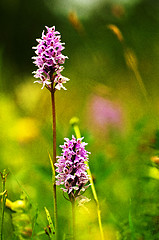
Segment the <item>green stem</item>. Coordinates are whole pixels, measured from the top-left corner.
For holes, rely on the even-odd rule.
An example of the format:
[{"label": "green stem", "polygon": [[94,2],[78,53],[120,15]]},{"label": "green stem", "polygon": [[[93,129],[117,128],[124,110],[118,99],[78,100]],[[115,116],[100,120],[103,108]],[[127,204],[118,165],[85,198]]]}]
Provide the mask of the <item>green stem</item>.
[{"label": "green stem", "polygon": [[73,230],[73,240],[77,239],[76,238],[76,228],[75,215],[75,198],[72,198],[71,202],[72,204],[72,216]]},{"label": "green stem", "polygon": [[[4,215],[5,201],[5,196],[3,193],[2,200],[2,213],[1,226],[1,240],[3,239],[3,229]],[[2,191],[6,190],[5,189],[5,183],[6,182],[2,181]]]},{"label": "green stem", "polygon": [[2,182],[2,194],[3,192],[2,197],[2,212],[1,227],[1,240],[3,240],[3,230],[4,216],[5,204],[6,198],[6,194],[5,185],[6,179],[8,174],[6,174],[6,170],[4,169],[2,174],[1,172]]},{"label": "green stem", "polygon": [[51,87],[52,91],[51,92],[52,111],[53,128],[53,160],[52,165],[54,170],[53,179],[53,189],[54,205],[54,221],[55,229],[56,233],[55,234],[57,240],[58,231],[56,230],[58,230],[57,225],[57,200],[56,191],[55,174],[55,168],[54,164],[56,163],[56,119],[55,102],[55,90],[53,88],[53,83],[52,81]]},{"label": "green stem", "polygon": [[[98,199],[96,191],[94,184],[93,179],[90,168],[89,169],[89,165],[88,162],[85,162],[85,163],[87,166],[88,167],[87,172],[90,178],[90,182],[93,195],[94,199],[96,203],[97,209],[98,222],[101,236],[101,240],[104,240],[104,236],[102,224],[101,217],[101,213]],[[75,133],[77,138],[81,138],[80,130],[78,126],[78,120],[79,122],[78,118],[72,118],[70,122],[71,125],[73,126],[74,130]]]}]

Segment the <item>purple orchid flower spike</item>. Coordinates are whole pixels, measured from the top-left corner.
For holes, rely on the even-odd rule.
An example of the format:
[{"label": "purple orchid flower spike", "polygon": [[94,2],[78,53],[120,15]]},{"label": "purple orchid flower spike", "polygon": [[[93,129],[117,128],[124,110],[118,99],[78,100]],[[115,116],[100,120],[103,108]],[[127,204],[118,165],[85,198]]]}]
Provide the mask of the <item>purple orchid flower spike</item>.
[{"label": "purple orchid flower spike", "polygon": [[63,76],[62,75],[61,73],[65,67],[61,66],[65,63],[65,59],[69,57],[63,55],[61,52],[64,48],[64,43],[61,43],[61,37],[59,32],[55,30],[55,26],[51,27],[50,28],[46,26],[46,35],[43,30],[42,34],[42,38],[41,39],[37,39],[38,45],[32,48],[36,50],[35,52],[37,56],[31,58],[34,59],[34,63],[38,68],[37,70],[33,72],[35,78],[39,78],[39,80],[35,81],[43,85],[42,90],[45,86],[49,89],[51,89],[50,85],[53,80],[54,86],[54,88],[60,90],[62,87],[65,91],[66,89],[63,85],[63,83],[66,83],[69,79]]},{"label": "purple orchid flower spike", "polygon": [[89,177],[87,173],[87,166],[85,162],[89,161],[88,160],[88,154],[90,154],[86,149],[85,151],[85,147],[88,143],[82,142],[83,138],[76,139],[73,135],[71,141],[67,138],[65,138],[65,140],[64,145],[59,146],[62,148],[62,152],[61,156],[56,157],[58,158],[57,163],[55,163],[56,168],[56,172],[59,174],[56,177],[56,185],[62,185],[65,187],[61,188],[64,192],[67,192],[70,198],[79,196],[81,192],[88,188],[89,184],[87,184],[89,180]]}]

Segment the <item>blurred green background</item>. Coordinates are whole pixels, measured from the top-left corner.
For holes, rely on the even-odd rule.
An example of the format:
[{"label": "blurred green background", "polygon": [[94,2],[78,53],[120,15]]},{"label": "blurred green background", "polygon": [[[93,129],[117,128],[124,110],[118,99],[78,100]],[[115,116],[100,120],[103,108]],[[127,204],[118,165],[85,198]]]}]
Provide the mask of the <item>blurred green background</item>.
[{"label": "blurred green background", "polygon": [[[52,214],[52,197],[51,170],[48,153],[52,154],[52,133],[51,100],[50,93],[45,89],[41,91],[41,85],[33,84],[34,79],[31,72],[36,70],[31,58],[35,54],[31,47],[37,45],[36,39],[40,38],[45,26],[56,26],[56,30],[60,31],[65,47],[64,54],[69,57],[65,64],[63,75],[71,79],[66,85],[67,91],[56,91],[57,137],[57,146],[63,143],[63,137],[70,137],[74,133],[69,123],[70,119],[75,116],[80,119],[79,125],[82,135],[88,143],[87,150],[91,152],[90,165],[100,202],[105,238],[110,240],[119,239],[157,239],[158,230],[156,226],[158,207],[157,203],[158,191],[158,172],[150,175],[149,170],[150,158],[159,152],[151,147],[155,140],[155,133],[158,128],[159,108],[158,86],[159,72],[159,1],[153,0],[52,0],[13,0],[0,0],[0,7],[0,160],[0,172],[5,168],[10,172],[6,184],[9,199],[14,201],[20,198],[21,192],[25,193],[33,207],[32,218],[38,213],[35,232],[42,230],[47,224],[44,208],[45,205]],[[96,213],[93,199],[90,188],[84,195],[92,199],[87,205],[88,209],[78,210],[79,232],[79,239],[100,239]],[[64,199],[60,190],[58,190],[59,223],[61,227],[61,240],[65,234],[69,236],[71,227],[70,220],[70,204]],[[137,76],[125,57],[126,49],[132,54],[134,63],[147,91],[148,99],[146,100],[138,81]],[[112,23],[122,34],[124,43],[119,40],[119,34],[115,33],[108,27]],[[6,239],[12,239],[14,229],[8,233],[6,224],[5,231]],[[37,239],[48,239],[47,235],[43,235]],[[10,211],[4,221],[8,222]],[[58,156],[61,150],[57,147]],[[145,213],[145,209],[149,209],[149,213]]]}]

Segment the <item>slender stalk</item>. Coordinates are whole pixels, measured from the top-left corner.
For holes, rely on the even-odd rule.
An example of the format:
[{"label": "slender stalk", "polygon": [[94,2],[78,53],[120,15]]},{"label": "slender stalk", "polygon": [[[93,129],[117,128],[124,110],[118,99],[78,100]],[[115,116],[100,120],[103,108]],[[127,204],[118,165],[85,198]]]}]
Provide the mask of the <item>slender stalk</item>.
[{"label": "slender stalk", "polygon": [[[96,203],[97,209],[98,222],[101,236],[101,240],[104,240],[104,236],[102,224],[101,217],[101,213],[98,199],[96,191],[94,184],[93,179],[90,168],[89,169],[89,165],[88,162],[85,162],[85,163],[87,166],[88,167],[87,172],[90,178],[90,182],[93,195],[94,199]],[[80,129],[79,131],[78,122],[79,121],[78,118],[72,118],[70,122],[71,125],[73,126],[74,130],[75,133],[77,138],[81,138]]]},{"label": "slender stalk", "polygon": [[[4,215],[5,201],[5,196],[3,193],[2,198],[2,213],[1,226],[1,240],[3,239],[3,229]],[[2,190],[4,193],[5,187],[5,181],[2,181]]]},{"label": "slender stalk", "polygon": [[51,89],[51,96],[52,108],[52,112],[53,128],[53,163],[52,165],[54,170],[53,179],[53,189],[54,205],[54,221],[55,229],[56,233],[55,234],[57,240],[58,231],[57,233],[57,231],[58,227],[57,229],[57,200],[56,191],[55,174],[55,168],[54,164],[56,163],[56,119],[55,102],[55,89],[53,87],[53,82],[52,80]]},{"label": "slender stalk", "polygon": [[73,240],[77,239],[76,238],[76,225],[75,214],[76,216],[75,211],[76,211],[75,208],[75,198],[72,198],[71,202],[72,204],[72,216],[73,230]]},{"label": "slender stalk", "polygon": [[6,199],[6,194],[5,185],[6,179],[8,174],[6,174],[6,170],[4,169],[2,174],[1,172],[2,182],[2,211],[1,226],[1,240],[3,240],[3,230],[4,216],[5,203]]}]

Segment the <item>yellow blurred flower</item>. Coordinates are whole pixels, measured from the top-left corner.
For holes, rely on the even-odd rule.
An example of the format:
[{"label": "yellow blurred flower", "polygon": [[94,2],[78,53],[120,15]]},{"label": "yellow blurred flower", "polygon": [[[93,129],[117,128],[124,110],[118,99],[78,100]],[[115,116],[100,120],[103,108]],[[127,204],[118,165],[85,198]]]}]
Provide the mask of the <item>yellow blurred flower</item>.
[{"label": "yellow blurred flower", "polygon": [[153,156],[152,158],[151,156],[151,161],[155,163],[159,164],[159,157],[157,156]]},{"label": "yellow blurred flower", "polygon": [[153,167],[152,166],[149,170],[149,175],[150,177],[158,180],[159,178],[159,170],[157,168]]},{"label": "yellow blurred flower", "polygon": [[26,117],[28,118],[22,118],[17,120],[17,121],[11,130],[11,137],[15,139],[19,142],[21,143],[25,143],[30,141],[34,139],[39,135],[39,131],[38,129],[36,120],[32,119],[34,118],[30,118]]},{"label": "yellow blurred flower", "polygon": [[7,198],[6,201],[6,207],[12,210],[12,211],[16,211],[16,212],[26,208],[26,202],[23,200],[18,200],[13,202],[11,201]]}]

